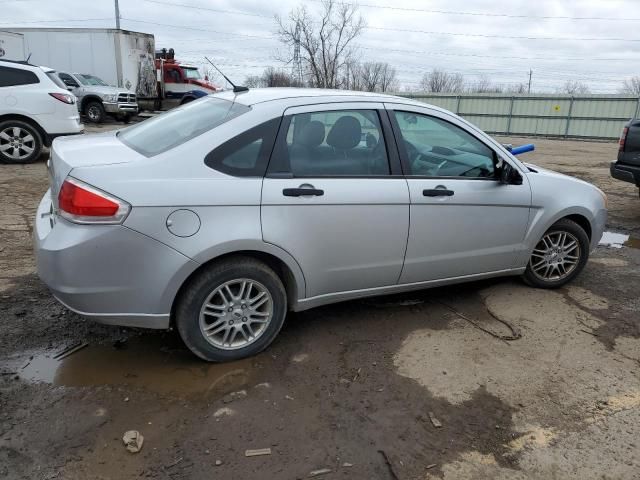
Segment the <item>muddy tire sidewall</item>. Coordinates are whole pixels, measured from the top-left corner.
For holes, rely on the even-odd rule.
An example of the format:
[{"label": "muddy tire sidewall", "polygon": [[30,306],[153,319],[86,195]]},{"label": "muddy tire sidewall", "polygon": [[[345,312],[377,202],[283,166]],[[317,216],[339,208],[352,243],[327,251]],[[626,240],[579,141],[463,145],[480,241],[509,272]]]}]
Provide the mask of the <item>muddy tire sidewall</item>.
[{"label": "muddy tire sidewall", "polygon": [[[180,294],[175,312],[175,324],[180,335],[186,346],[196,355],[204,360],[214,362],[222,362],[236,360],[254,355],[260,352],[273,342],[283,325],[287,310],[287,300],[285,288],[277,274],[265,264],[251,258],[237,257],[210,266],[191,279]],[[221,284],[239,278],[246,278],[254,280],[265,286],[271,295],[273,303],[273,314],[270,322],[263,333],[252,343],[244,347],[233,350],[226,350],[216,347],[207,341],[202,332],[199,325],[200,310],[204,302],[212,291]]]},{"label": "muddy tire sidewall", "polygon": [[563,278],[556,280],[544,280],[533,273],[530,261],[528,261],[526,270],[523,276],[524,281],[529,285],[538,288],[545,288],[549,289],[558,288],[573,280],[582,270],[586,264],[589,257],[590,241],[585,231],[581,226],[569,219],[562,219],[557,222],[548,229],[544,235],[554,232],[567,232],[576,237],[580,246],[580,255],[577,266],[570,274]]}]

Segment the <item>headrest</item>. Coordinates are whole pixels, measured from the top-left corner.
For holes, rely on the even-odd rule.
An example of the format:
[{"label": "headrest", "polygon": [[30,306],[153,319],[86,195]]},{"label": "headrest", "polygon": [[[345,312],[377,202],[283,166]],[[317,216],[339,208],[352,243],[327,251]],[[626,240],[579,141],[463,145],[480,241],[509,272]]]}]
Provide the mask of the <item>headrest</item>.
[{"label": "headrest", "polygon": [[298,143],[307,147],[315,148],[322,144],[325,138],[325,127],[323,123],[319,121],[311,121],[305,125],[300,132],[296,143]]},{"label": "headrest", "polygon": [[361,123],[353,116],[347,115],[339,118],[332,127],[327,136],[327,144],[339,150],[350,150],[359,144],[361,140]]}]

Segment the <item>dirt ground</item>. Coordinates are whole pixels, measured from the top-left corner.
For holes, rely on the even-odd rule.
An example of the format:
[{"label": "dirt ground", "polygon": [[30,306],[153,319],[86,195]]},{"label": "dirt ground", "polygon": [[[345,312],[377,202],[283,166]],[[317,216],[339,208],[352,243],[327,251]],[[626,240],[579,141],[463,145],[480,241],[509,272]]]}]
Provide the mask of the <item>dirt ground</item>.
[{"label": "dirt ground", "polygon": [[[188,354],[175,332],[159,332],[103,326],[82,319],[59,306],[36,276],[30,237],[35,207],[48,185],[44,161],[25,166],[0,166],[0,479],[83,479],[157,478],[164,479],[294,479],[307,477],[365,479],[640,479],[640,303],[638,299],[640,216],[640,199],[636,187],[609,178],[608,164],[616,155],[616,143],[504,138],[503,142],[536,144],[536,152],[522,156],[528,161],[591,181],[608,193],[610,211],[609,230],[632,236],[621,248],[599,246],[582,274],[569,287],[554,291],[532,290],[513,277],[339,304],[290,315],[280,336],[268,350],[254,358],[223,365],[207,365]],[[143,449],[135,455],[126,451],[121,438],[126,430],[138,430],[144,437]],[[59,361],[53,356],[80,341],[89,345]],[[491,336],[512,334],[501,319],[522,334],[518,340],[507,341]],[[271,455],[246,457],[245,449],[271,448]]]}]

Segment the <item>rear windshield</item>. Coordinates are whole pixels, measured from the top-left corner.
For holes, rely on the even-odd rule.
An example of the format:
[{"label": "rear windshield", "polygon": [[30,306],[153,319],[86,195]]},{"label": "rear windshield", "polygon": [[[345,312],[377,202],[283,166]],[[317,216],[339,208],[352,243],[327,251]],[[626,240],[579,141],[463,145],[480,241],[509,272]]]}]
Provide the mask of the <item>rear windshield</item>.
[{"label": "rear windshield", "polygon": [[54,71],[50,71],[46,72],[46,74],[57,86],[63,89],[67,90],[67,86],[60,80],[56,72]]},{"label": "rear windshield", "polygon": [[247,106],[226,100],[209,96],[189,103],[145,121],[122,130],[118,133],[118,137],[125,145],[146,156],[150,157],[166,151],[184,143],[250,110]]}]

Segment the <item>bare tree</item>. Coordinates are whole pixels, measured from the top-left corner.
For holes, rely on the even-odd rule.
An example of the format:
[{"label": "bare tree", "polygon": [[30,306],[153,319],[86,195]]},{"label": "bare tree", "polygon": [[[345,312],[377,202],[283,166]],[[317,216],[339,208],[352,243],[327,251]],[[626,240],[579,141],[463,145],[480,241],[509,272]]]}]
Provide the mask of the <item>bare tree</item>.
[{"label": "bare tree", "polygon": [[574,80],[567,80],[563,86],[557,89],[557,93],[573,95],[589,94],[590,90],[587,85],[581,82]]},{"label": "bare tree", "polygon": [[502,88],[498,85],[494,84],[491,80],[485,73],[479,76],[477,81],[471,84],[469,88],[469,92],[474,93],[502,93]]},{"label": "bare tree", "polygon": [[258,75],[250,75],[245,78],[244,85],[250,88],[256,88],[263,87],[263,81],[262,76]]},{"label": "bare tree", "polygon": [[620,90],[621,93],[630,94],[636,96],[640,96],[640,76],[635,76],[628,79],[624,80],[622,88]]},{"label": "bare tree", "polygon": [[269,67],[264,70],[263,75],[251,75],[246,77],[245,81],[245,85],[250,88],[265,87],[297,87],[302,86],[290,73],[284,70],[273,67]]},{"label": "bare tree", "polygon": [[523,82],[521,82],[508,86],[505,91],[506,93],[519,94],[524,94],[528,93],[528,84]]},{"label": "bare tree", "polygon": [[433,69],[431,72],[425,73],[420,83],[422,90],[429,92],[461,92],[464,88],[464,77],[459,73],[449,73],[445,71],[437,69]]},{"label": "bare tree", "polygon": [[344,76],[344,71],[348,63],[354,56],[353,42],[361,33],[365,25],[363,18],[358,13],[358,8],[356,4],[348,3],[340,3],[335,0],[322,0],[322,12],[319,18],[315,19],[303,5],[290,12],[288,19],[282,19],[279,15],[275,17],[280,41],[290,48],[286,62],[293,62],[295,49],[299,47],[301,64],[311,86],[325,88],[338,88]]},{"label": "bare tree", "polygon": [[348,88],[355,90],[360,90],[372,92],[385,92],[397,88],[398,83],[396,77],[396,70],[385,62],[366,62],[361,64],[355,63],[349,66],[353,73],[352,83]]}]

